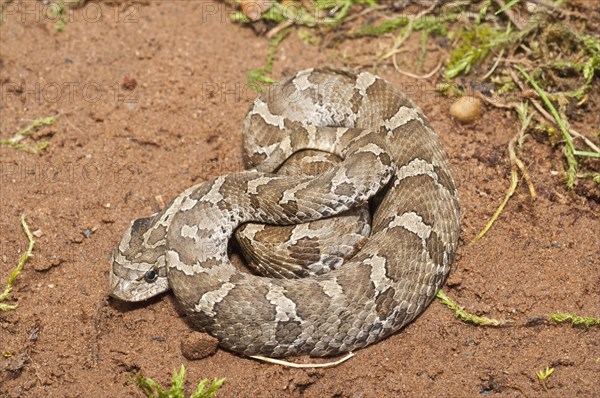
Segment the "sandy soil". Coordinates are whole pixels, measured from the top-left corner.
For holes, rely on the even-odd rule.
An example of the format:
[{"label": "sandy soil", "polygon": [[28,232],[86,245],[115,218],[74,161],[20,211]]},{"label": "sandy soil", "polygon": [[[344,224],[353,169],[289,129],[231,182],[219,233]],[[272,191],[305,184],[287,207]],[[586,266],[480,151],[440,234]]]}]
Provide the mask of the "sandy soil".
[{"label": "sandy soil", "polygon": [[[41,130],[50,149],[35,155],[0,147],[0,281],[4,282],[28,243],[20,227],[20,215],[25,211],[31,229],[39,231],[34,257],[26,266],[11,295],[18,310],[0,314],[0,395],[8,397],[143,397],[133,380],[138,370],[166,385],[174,368],[186,365],[190,382],[207,377],[227,377],[220,396],[253,397],[418,397],[423,396],[600,397],[600,329],[548,324],[541,319],[557,310],[600,317],[600,207],[596,185],[569,192],[564,188],[561,152],[529,136],[524,155],[540,197],[534,204],[522,185],[491,232],[477,245],[468,244],[496,209],[508,186],[507,143],[519,126],[513,114],[488,108],[480,120],[469,126],[459,125],[447,114],[451,101],[434,93],[433,80],[415,81],[382,66],[376,72],[409,92],[430,118],[450,156],[462,203],[462,244],[445,292],[473,312],[510,321],[507,327],[495,329],[465,325],[437,301],[409,327],[382,342],[358,352],[354,359],[330,370],[302,370],[264,364],[221,350],[209,358],[191,363],[182,356],[180,343],[190,329],[170,294],[139,305],[124,305],[106,298],[108,257],[132,219],[150,214],[188,186],[217,175],[241,169],[240,125],[254,95],[245,85],[247,69],[263,66],[269,43],[249,29],[230,24],[225,6],[208,1],[155,1],[124,8],[92,3],[74,13],[61,34],[43,14],[41,3],[30,1],[13,4],[0,31],[1,137],[6,139],[38,117],[60,115],[55,125]],[[283,43],[272,75],[277,78],[308,66],[342,66],[338,51],[305,45],[293,34]],[[572,119],[579,130],[587,133],[600,125],[598,94]],[[345,45],[368,55],[389,41],[368,40]],[[545,392],[538,382],[536,372],[547,367],[556,367]],[[408,71],[416,64],[415,56],[400,55]],[[435,66],[440,53],[430,52],[425,69]],[[418,48],[418,34],[408,41],[409,48]]]}]

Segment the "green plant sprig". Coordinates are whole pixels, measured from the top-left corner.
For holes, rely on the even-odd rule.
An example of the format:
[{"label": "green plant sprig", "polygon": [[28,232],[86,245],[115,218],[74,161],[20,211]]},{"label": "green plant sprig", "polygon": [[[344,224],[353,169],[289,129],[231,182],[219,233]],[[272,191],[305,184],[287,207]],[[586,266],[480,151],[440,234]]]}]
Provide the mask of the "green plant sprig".
[{"label": "green plant sprig", "polygon": [[[149,398],[185,398],[184,379],[185,381],[185,367],[181,365],[180,371],[174,370],[173,372],[172,383],[168,390],[164,390],[157,382],[150,378],[146,378],[139,374],[137,375],[136,380],[137,385],[142,388]],[[209,398],[213,397],[225,381],[224,377],[220,379],[217,378],[209,383],[208,379],[201,380],[193,393],[188,398]]]},{"label": "green plant sprig", "polygon": [[536,91],[546,107],[550,111],[560,129],[566,144],[564,151],[568,166],[567,175],[567,184],[568,188],[573,189],[578,167],[578,163],[575,156],[587,156],[600,158],[600,153],[576,150],[574,146],[573,139],[568,130],[564,121],[544,91],[539,85],[524,69],[519,66],[516,66],[517,69]]},{"label": "green plant sprig", "polygon": [[540,383],[546,392],[547,391],[548,391],[546,383],[546,381],[553,373],[555,369],[554,368],[546,367],[546,369],[537,372],[536,375],[537,376]]},{"label": "green plant sprig", "polygon": [[291,28],[287,28],[273,37],[269,45],[266,65],[262,68],[249,70],[247,74],[247,81],[248,87],[255,91],[261,92],[263,89],[260,83],[269,84],[274,83],[274,79],[268,76],[272,70],[277,50],[282,41],[288,36],[291,31]]},{"label": "green plant sprig", "polygon": [[567,322],[571,322],[571,324],[575,326],[580,325],[587,327],[596,326],[600,326],[600,318],[597,318],[589,316],[584,316],[584,317],[573,314],[565,313],[554,313],[548,317],[548,321],[559,323]]},{"label": "green plant sprig", "polygon": [[475,315],[468,312],[461,306],[451,299],[440,289],[435,296],[440,299],[442,304],[446,305],[447,307],[453,311],[456,317],[464,322],[475,324],[481,326],[491,326],[495,327],[503,325],[504,321],[494,319]]},{"label": "green plant sprig", "polygon": [[33,146],[27,145],[22,142],[25,138],[34,134],[41,128],[45,126],[49,126],[55,123],[56,119],[53,115],[49,117],[41,118],[35,120],[28,126],[20,130],[12,137],[6,140],[0,140],[0,147],[2,145],[11,147],[15,149],[32,153],[37,153],[45,149],[49,146],[49,142],[45,141],[40,142]]},{"label": "green plant sprig", "polygon": [[27,223],[25,214],[23,213],[21,217],[21,223],[24,231],[27,236],[29,243],[27,250],[22,254],[17,265],[11,272],[8,279],[6,287],[0,296],[0,311],[14,310],[17,306],[3,303],[2,302],[8,299],[13,288],[13,285],[17,278],[20,274],[27,260],[33,256],[33,252],[35,241]]}]

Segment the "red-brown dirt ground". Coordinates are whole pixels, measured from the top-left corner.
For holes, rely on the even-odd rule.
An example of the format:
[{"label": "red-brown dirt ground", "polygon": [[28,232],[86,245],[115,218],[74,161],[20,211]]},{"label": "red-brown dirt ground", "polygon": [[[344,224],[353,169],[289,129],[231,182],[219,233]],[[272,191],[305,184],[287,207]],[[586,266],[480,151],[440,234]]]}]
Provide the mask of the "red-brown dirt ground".
[{"label": "red-brown dirt ground", "polygon": [[[138,370],[167,386],[173,369],[185,364],[190,388],[200,378],[226,377],[219,397],[469,397],[489,395],[504,397],[600,397],[600,329],[550,324],[542,319],[557,311],[600,317],[600,206],[597,192],[565,189],[562,152],[528,136],[523,155],[540,198],[534,203],[522,183],[491,231],[478,244],[468,245],[498,206],[508,187],[510,171],[505,147],[520,125],[512,112],[488,108],[476,123],[463,127],[447,114],[452,100],[436,94],[433,79],[415,81],[399,74],[390,66],[380,66],[376,72],[411,95],[430,119],[450,157],[462,206],[462,241],[445,292],[474,313],[509,321],[504,328],[486,328],[464,324],[436,300],[414,323],[384,341],[357,352],[354,358],[335,368],[317,370],[291,369],[242,357],[223,350],[203,360],[189,361],[182,356],[180,342],[191,332],[172,295],[166,294],[143,304],[125,305],[107,297],[109,255],[132,220],[152,213],[190,185],[221,174],[242,169],[240,126],[255,94],[245,86],[247,69],[263,67],[269,42],[229,20],[227,6],[213,1],[161,1],[124,5],[90,3],[72,13],[63,33],[43,15],[42,2],[14,2],[0,27],[1,139],[6,139],[39,117],[58,115],[54,125],[39,130],[51,146],[37,155],[0,147],[0,282],[2,287],[28,243],[19,222],[22,212],[37,235],[34,253],[16,283],[9,302],[19,307],[0,316],[0,397],[143,397],[134,380]],[[335,50],[306,45],[293,33],[279,49],[272,76],[279,78],[309,66],[343,66],[340,54],[346,47],[366,54],[390,43],[381,38],[346,44]],[[599,95],[591,95],[588,107],[596,112],[579,112],[572,122],[579,131],[589,133],[600,126]],[[547,367],[555,367],[544,391],[535,373]],[[407,70],[416,64],[412,51],[399,55]],[[431,70],[441,55],[431,50],[425,68]],[[408,48],[419,49],[419,33],[406,42]]]}]

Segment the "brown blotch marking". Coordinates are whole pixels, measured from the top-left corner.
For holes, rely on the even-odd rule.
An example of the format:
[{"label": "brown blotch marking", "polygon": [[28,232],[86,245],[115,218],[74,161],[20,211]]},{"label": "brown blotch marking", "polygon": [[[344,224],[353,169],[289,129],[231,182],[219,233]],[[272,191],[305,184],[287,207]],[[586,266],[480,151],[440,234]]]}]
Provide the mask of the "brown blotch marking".
[{"label": "brown blotch marking", "polygon": [[[260,97],[267,104],[267,108],[271,115],[276,115],[276,116],[284,114],[284,109],[286,102],[280,98],[279,99],[272,95],[273,98],[267,98],[267,99]],[[279,93],[275,91],[275,96],[279,96],[283,94],[283,99],[289,98],[283,92]]]},{"label": "brown blotch marking", "polygon": [[248,196],[250,199],[251,206],[255,209],[259,209],[261,204],[260,205],[260,200],[258,195],[252,194],[248,194]]},{"label": "brown blotch marking", "polygon": [[330,161],[323,159],[324,160],[313,161],[309,163],[305,161],[305,166],[303,174],[311,176],[314,176],[324,172],[332,168],[335,164]]},{"label": "brown blotch marking", "polygon": [[155,263],[158,258],[162,255],[164,254],[165,250],[164,246],[158,246],[157,248],[147,249],[143,250],[140,257],[135,258],[134,262],[138,262]]},{"label": "brown blotch marking", "polygon": [[252,165],[256,165],[260,164],[265,161],[267,157],[266,154],[259,153],[255,153],[250,156],[245,158],[244,160],[246,164]]},{"label": "brown blotch marking", "polygon": [[293,343],[300,334],[302,330],[300,321],[281,321],[277,323],[275,333],[277,339],[280,344],[284,345]]},{"label": "brown blotch marking", "polygon": [[437,265],[443,265],[443,254],[445,247],[443,242],[436,233],[436,232],[432,230],[430,235],[426,242],[427,249],[431,257],[433,262]]},{"label": "brown blotch marking", "polygon": [[315,314],[320,314],[327,313],[327,309],[331,307],[331,298],[324,293],[322,288],[316,283],[306,283],[293,286],[287,286],[287,291],[284,295],[297,304],[295,310],[298,317],[304,320],[311,320],[315,321]]},{"label": "brown blotch marking", "polygon": [[[296,138],[300,138],[306,136],[306,132],[305,127],[302,122],[286,118],[284,121],[284,128],[291,132],[291,136],[292,142],[294,145],[297,141]],[[299,149],[299,146],[293,145],[292,147]]]},{"label": "brown blotch marking", "polygon": [[[297,215],[299,208],[298,209],[298,204],[296,200],[290,200],[280,206],[288,217],[294,217]],[[279,199],[278,203],[281,203],[282,198],[283,200],[283,194]]]},{"label": "brown blotch marking", "polygon": [[[179,245],[177,251],[180,261],[186,264],[193,264],[197,262],[200,257],[207,255],[211,256],[220,252],[221,248],[215,243],[205,241],[201,244],[192,240],[193,239],[186,238],[187,244]],[[209,239],[214,232],[205,230],[199,230],[197,235],[201,238],[205,237]]]},{"label": "brown blotch marking", "polygon": [[333,192],[337,195],[344,196],[350,196],[354,193],[355,189],[355,187],[351,184],[345,182],[335,187],[335,191]]},{"label": "brown blotch marking", "polygon": [[[435,219],[433,210],[439,208],[439,201],[440,197],[436,194],[437,190],[437,184],[432,178],[426,175],[419,175],[402,179],[398,186],[394,188],[395,192],[385,197],[383,203],[392,200],[391,196],[396,195],[400,192],[405,192],[403,200],[399,201],[396,212],[397,216],[407,212],[414,212],[422,217],[422,222],[432,227]],[[378,230],[382,227],[386,227],[391,220],[388,218],[382,219],[378,218],[376,213],[373,223],[373,227]]]},{"label": "brown blotch marking", "polygon": [[[279,126],[270,124],[265,121],[261,115],[257,114],[253,114],[250,119],[251,121],[251,125],[250,130],[257,129],[262,130],[262,134],[258,137],[262,140],[258,143],[262,146],[269,146],[276,143],[280,141],[282,132]],[[273,113],[276,115],[278,113]]]},{"label": "brown blotch marking", "polygon": [[[355,259],[356,264],[353,264],[353,272],[340,273],[337,277],[337,282],[342,288],[344,292],[352,292],[352,297],[372,297],[375,291],[375,285],[370,281],[371,275],[371,267],[362,263],[359,252]],[[368,283],[363,283],[357,284],[356,280],[364,281],[368,281]]]},{"label": "brown blotch marking", "polygon": [[383,120],[388,120],[396,114],[399,108],[403,106],[408,107],[412,107],[412,105],[406,96],[395,91],[387,82],[382,79],[376,79],[372,85],[368,87],[366,91],[369,98],[370,102],[379,106],[378,113]]},{"label": "brown blotch marking", "polygon": [[319,239],[315,237],[303,237],[294,244],[289,246],[290,254],[292,258],[313,263],[319,261],[321,253],[320,248]]},{"label": "brown blotch marking", "polygon": [[382,318],[387,318],[392,310],[393,310],[396,304],[394,300],[395,290],[393,287],[390,287],[380,294],[378,296],[375,301],[377,314]]},{"label": "brown blotch marking", "polygon": [[[254,325],[246,325],[241,329],[235,332],[245,334],[249,333],[254,334],[264,334],[268,335],[272,333],[269,322],[274,321],[276,313],[273,306],[266,298],[268,291],[267,285],[261,284],[257,284],[254,288],[254,294],[249,294],[247,290],[243,288],[239,289],[235,287],[229,291],[225,299],[215,305],[213,311],[223,316],[219,319],[237,319],[240,313],[247,319],[260,319],[266,322],[263,327]],[[248,283],[246,279],[247,275],[243,274],[235,274],[230,278],[230,282],[237,286],[241,283]]]},{"label": "brown blotch marking", "polygon": [[190,199],[195,200],[200,200],[208,194],[212,188],[214,184],[214,181],[213,181],[209,183],[204,183],[202,184],[189,195]]},{"label": "brown blotch marking", "polygon": [[[390,241],[396,242],[396,244],[381,248],[378,255],[386,257],[387,262],[386,271],[386,276],[395,281],[401,281],[403,284],[403,290],[410,291],[411,289],[410,285],[413,284],[420,279],[423,273],[421,268],[425,263],[421,261],[422,247],[422,240],[415,234],[402,227],[399,227],[388,230],[386,233]],[[380,239],[377,234],[370,238],[375,240]],[[400,262],[401,266],[390,266],[390,264],[396,264]]]},{"label": "brown blotch marking", "polygon": [[351,109],[354,114],[358,114],[359,111],[362,105],[364,98],[360,93],[358,89],[355,88],[352,96],[349,101],[351,105]]},{"label": "brown blotch marking", "polygon": [[132,237],[140,237],[151,228],[158,217],[158,214],[153,216],[144,218],[140,218],[133,221],[131,225],[131,233]]},{"label": "brown blotch marking", "polygon": [[[333,191],[333,183],[330,177],[325,179],[321,178],[317,178],[308,182],[308,183],[304,189],[299,190],[296,194],[302,196],[310,198],[310,197],[314,197],[314,192],[328,193]],[[333,169],[326,172],[331,178],[333,175]]]},{"label": "brown blotch marking", "polygon": [[295,226],[291,225],[292,226],[280,226],[274,227],[270,226],[266,226],[262,231],[258,231],[255,235],[255,239],[263,243],[268,244],[278,244],[289,239],[292,233]]},{"label": "brown blotch marking", "polygon": [[456,189],[455,184],[451,175],[448,169],[445,169],[440,167],[436,165],[434,165],[434,171],[438,177],[438,182],[447,189],[448,189],[450,193],[454,193]]},{"label": "brown blotch marking", "polygon": [[293,151],[296,152],[304,150],[312,149],[309,145],[309,137],[310,133],[302,128],[302,130],[299,128],[292,133],[291,138],[291,146]]},{"label": "brown blotch marking", "polygon": [[391,165],[392,164],[390,156],[386,153],[384,152],[379,155],[379,158],[381,162],[381,163],[387,166]]},{"label": "brown blotch marking", "polygon": [[215,267],[218,267],[222,265],[222,262],[216,259],[212,258],[209,258],[202,262],[202,267],[204,268],[211,269]]},{"label": "brown blotch marking", "polygon": [[148,236],[147,243],[149,245],[154,245],[159,241],[165,238],[166,234],[167,234],[167,230],[166,226],[160,225],[158,225],[155,229],[151,231],[150,235]]},{"label": "brown blotch marking", "polygon": [[412,120],[393,131],[397,139],[402,139],[404,149],[396,155],[395,162],[400,167],[408,164],[413,160],[417,158],[431,163],[435,153],[441,153],[442,149],[436,137],[417,120]]}]

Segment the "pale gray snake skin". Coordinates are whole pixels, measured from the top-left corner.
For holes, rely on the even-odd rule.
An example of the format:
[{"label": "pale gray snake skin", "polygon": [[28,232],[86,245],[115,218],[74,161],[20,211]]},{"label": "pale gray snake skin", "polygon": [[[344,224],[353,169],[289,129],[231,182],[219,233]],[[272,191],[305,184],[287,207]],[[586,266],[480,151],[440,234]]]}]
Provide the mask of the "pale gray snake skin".
[{"label": "pale gray snake skin", "polygon": [[[327,356],[355,350],[381,340],[408,324],[427,307],[447,277],[459,238],[459,202],[447,157],[427,119],[412,101],[384,80],[367,72],[356,73],[331,69],[310,69],[298,72],[291,78],[271,86],[254,103],[244,123],[244,156],[252,170],[218,177],[189,188],[177,197],[161,213],[134,221],[114,253],[110,279],[111,295],[126,301],[140,301],[171,289],[195,326],[218,338],[222,347],[242,354],[276,357],[304,354]],[[238,225],[251,222],[284,225],[292,225],[335,215],[364,203],[375,194],[370,235],[356,254],[340,267],[336,263],[324,272],[310,272],[308,277],[287,279],[260,276],[237,270],[229,261],[227,253],[228,242]],[[344,160],[315,177],[272,174],[289,156],[302,149],[311,149],[333,153]]]}]

